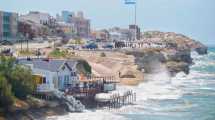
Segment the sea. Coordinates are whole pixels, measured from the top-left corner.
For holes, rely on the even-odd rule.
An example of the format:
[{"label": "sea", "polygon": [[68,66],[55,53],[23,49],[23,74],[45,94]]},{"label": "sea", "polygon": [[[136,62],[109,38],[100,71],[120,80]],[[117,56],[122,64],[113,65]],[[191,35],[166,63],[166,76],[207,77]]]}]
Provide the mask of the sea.
[{"label": "sea", "polygon": [[132,105],[125,106],[119,109],[110,110],[106,109],[90,109],[86,110],[82,113],[70,113],[66,115],[62,116],[55,116],[44,118],[47,120],[215,120],[215,47],[210,47],[207,55],[201,56],[194,52],[192,53],[192,57],[195,64],[191,66],[190,74],[186,75],[183,73],[179,73],[173,78],[169,79],[168,75],[164,72],[155,75],[152,80],[144,82],[137,86],[118,86],[117,90],[131,89],[136,92],[137,96],[137,101]]}]

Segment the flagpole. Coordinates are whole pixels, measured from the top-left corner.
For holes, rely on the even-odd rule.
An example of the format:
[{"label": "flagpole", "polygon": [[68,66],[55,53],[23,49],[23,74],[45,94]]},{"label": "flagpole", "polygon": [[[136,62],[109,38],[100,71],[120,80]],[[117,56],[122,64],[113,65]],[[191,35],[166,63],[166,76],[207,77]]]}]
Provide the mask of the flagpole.
[{"label": "flagpole", "polygon": [[134,23],[133,23],[135,27],[133,28],[135,29],[134,34],[134,38],[131,39],[134,41],[138,40],[137,39],[137,0],[125,0],[125,4],[132,5],[134,5]]}]

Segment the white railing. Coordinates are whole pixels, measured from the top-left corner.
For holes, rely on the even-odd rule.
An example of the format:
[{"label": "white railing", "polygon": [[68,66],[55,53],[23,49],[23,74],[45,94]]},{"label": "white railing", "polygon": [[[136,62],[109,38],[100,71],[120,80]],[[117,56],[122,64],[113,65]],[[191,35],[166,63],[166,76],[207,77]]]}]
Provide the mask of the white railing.
[{"label": "white railing", "polygon": [[50,92],[54,91],[54,86],[49,84],[40,84],[42,85],[38,85],[37,88],[37,92]]}]

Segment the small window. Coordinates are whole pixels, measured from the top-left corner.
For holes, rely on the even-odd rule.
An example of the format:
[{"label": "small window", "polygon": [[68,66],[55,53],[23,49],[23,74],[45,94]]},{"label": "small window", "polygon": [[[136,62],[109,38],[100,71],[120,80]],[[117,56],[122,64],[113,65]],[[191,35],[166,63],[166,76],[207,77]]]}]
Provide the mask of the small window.
[{"label": "small window", "polygon": [[43,84],[47,83],[46,82],[46,77],[43,77]]},{"label": "small window", "polygon": [[76,76],[76,72],[71,72],[71,76]]},{"label": "small window", "polygon": [[65,66],[64,67],[63,65],[62,70],[65,70]]},{"label": "small window", "polygon": [[71,72],[71,76],[74,76],[74,72]]},{"label": "small window", "polygon": [[69,77],[70,76],[66,75],[64,77],[64,83],[65,85],[69,85],[70,84]]}]

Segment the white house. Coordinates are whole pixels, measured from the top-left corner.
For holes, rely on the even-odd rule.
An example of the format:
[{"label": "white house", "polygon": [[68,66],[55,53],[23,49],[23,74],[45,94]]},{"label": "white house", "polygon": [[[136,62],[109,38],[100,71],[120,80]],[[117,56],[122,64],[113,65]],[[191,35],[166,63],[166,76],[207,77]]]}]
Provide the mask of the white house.
[{"label": "white house", "polygon": [[18,60],[18,63],[26,66],[31,68],[32,71],[34,76],[37,83],[37,92],[51,92],[56,89],[60,90],[64,90],[70,87],[74,87],[78,82],[79,79],[78,78],[76,66],[77,66],[78,62],[74,60],[66,60],[48,59],[22,59]]}]

